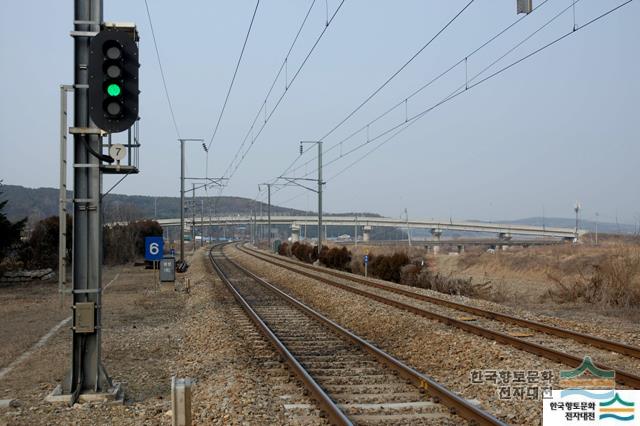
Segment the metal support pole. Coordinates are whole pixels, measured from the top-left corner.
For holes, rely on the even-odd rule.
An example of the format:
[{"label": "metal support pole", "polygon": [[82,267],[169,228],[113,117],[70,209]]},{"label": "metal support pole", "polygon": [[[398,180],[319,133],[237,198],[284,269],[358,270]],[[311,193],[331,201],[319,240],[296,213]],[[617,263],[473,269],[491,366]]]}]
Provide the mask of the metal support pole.
[{"label": "metal support pole", "polygon": [[406,223],[407,227],[407,230],[408,242],[410,248],[412,245],[411,235],[409,225],[409,221],[407,208],[405,208]]},{"label": "metal support pole", "polygon": [[185,142],[203,142],[205,139],[183,138],[177,139],[180,143],[181,172],[180,179],[181,183],[180,184],[181,214],[180,219],[180,261],[184,261],[184,238],[185,224],[184,226],[185,219],[184,215],[185,207],[185,198],[184,200],[185,192],[184,182],[185,180]]},{"label": "metal support pole", "polygon": [[195,198],[195,184],[192,184],[192,202],[191,204],[192,216],[191,233],[192,251],[195,251]]},{"label": "metal support pole", "polygon": [[322,246],[322,188],[323,184],[322,179],[322,141],[317,141],[318,147],[318,253],[317,251],[319,261]]},{"label": "metal support pole", "polygon": [[[101,278],[102,242],[101,191],[102,187],[100,161],[90,153],[85,144],[98,153],[102,150],[102,142],[97,130],[84,133],[74,133],[74,180],[73,291],[74,325],[72,332],[73,338],[71,358],[71,371],[68,377],[64,391],[70,393],[74,403],[82,392],[106,392],[112,384],[101,362],[101,295],[102,287]],[[90,37],[83,33],[74,35],[74,128],[97,129],[89,118],[88,91],[89,80],[88,69]],[[74,30],[78,32],[98,32],[103,19],[103,11],[102,0],[74,0]],[[85,313],[90,313],[91,323],[78,324],[79,316],[78,311],[81,307]]]},{"label": "metal support pole", "polygon": [[58,282],[61,308],[64,302],[64,294],[67,289],[66,265],[68,260],[67,257],[67,236],[66,232],[67,226],[67,127],[68,123],[67,106],[67,92],[73,91],[73,86],[69,85],[60,85],[60,163],[59,186],[59,229],[58,272]]},{"label": "metal support pole", "polygon": [[268,238],[269,250],[272,250],[272,245],[271,241],[272,237],[271,228],[271,184],[267,184],[268,194]]},{"label": "metal support pole", "polygon": [[355,235],[354,240],[354,246],[357,247],[358,235],[358,222],[357,213],[355,216],[354,234]]},{"label": "metal support pole", "polygon": [[263,202],[261,202],[259,203],[260,211],[261,222],[259,226],[258,238],[260,242],[262,242],[264,234],[263,214],[263,210],[262,212],[263,206]]},{"label": "metal support pole", "polygon": [[180,205],[181,203],[180,212],[180,261],[184,263],[184,220],[185,220],[184,216],[185,202],[184,198],[185,190],[184,186],[185,170],[185,160],[184,143],[185,141],[181,139],[180,141],[181,161],[181,172],[180,183],[181,187],[180,192]]},{"label": "metal support pole", "polygon": [[205,246],[204,245],[204,199],[201,199],[201,227],[200,231],[201,235],[201,247]]}]

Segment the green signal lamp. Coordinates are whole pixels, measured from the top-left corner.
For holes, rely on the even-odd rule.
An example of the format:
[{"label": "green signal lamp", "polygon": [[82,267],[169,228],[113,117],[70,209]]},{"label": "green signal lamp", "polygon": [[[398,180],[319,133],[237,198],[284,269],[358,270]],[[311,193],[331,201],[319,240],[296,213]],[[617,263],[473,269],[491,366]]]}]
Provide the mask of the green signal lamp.
[{"label": "green signal lamp", "polygon": [[110,97],[111,96],[115,97],[120,95],[122,91],[121,87],[117,84],[113,83],[107,86],[107,93]]}]

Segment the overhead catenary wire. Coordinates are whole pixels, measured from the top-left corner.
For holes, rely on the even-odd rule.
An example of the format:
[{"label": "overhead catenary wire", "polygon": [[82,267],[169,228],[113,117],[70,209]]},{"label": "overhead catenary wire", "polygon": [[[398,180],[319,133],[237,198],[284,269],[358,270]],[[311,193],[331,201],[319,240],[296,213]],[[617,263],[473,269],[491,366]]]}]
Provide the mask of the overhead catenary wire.
[{"label": "overhead catenary wire", "polygon": [[[461,16],[463,12],[473,4],[475,0],[471,0],[459,11],[433,36],[398,69],[390,76],[363,101],[343,119],[318,140],[324,140],[332,134],[352,117],[370,101],[404,70],[409,65],[431,44],[455,21]],[[301,157],[296,157],[294,160],[280,175],[281,176],[285,175],[297,161]],[[303,153],[311,149],[311,147],[303,151]]]},{"label": "overhead catenary wire", "polygon": [[264,101],[253,123],[243,141],[234,158],[237,158],[248,137],[253,131],[255,125],[260,112],[264,110],[265,117],[263,123],[258,130],[256,134],[252,136],[251,141],[245,151],[239,157],[238,161],[234,164],[234,160],[230,163],[223,175],[229,180],[233,177],[262,132],[288,92],[288,90],[300,74],[306,64],[331,24],[343,6],[346,0],[342,0],[338,5],[336,9],[330,17],[323,29],[316,39],[300,65],[292,77],[288,85],[277,100],[269,113],[267,115],[267,104],[268,96]]},{"label": "overhead catenary wire", "polygon": [[174,127],[178,139],[181,138],[179,129],[170,97],[165,75],[160,56],[158,45],[156,38],[151,16],[150,11],[147,0],[144,0],[145,4],[146,12],[151,32],[157,60],[159,67],[165,95],[167,102],[170,114]]},{"label": "overhead catenary wire", "polygon": [[[264,100],[262,101],[258,110],[239,148],[236,152],[230,163],[230,164],[234,164],[246,142],[263,110],[266,104],[266,101],[271,94],[282,72],[287,66],[288,59],[302,31],[313,8],[317,0],[313,0],[310,5],[300,26],[277,73],[276,74],[266,95]],[[286,81],[285,83],[285,89],[288,89]],[[228,171],[228,167],[225,173]]]},{"label": "overhead catenary wire", "polygon": [[[384,140],[367,153],[351,163],[346,167],[330,177],[327,182],[339,176],[358,163],[412,125],[431,111],[464,93],[490,80],[517,65],[565,39],[627,5],[635,0],[626,0],[626,1],[586,22],[576,27],[547,43],[472,84],[463,84],[444,98],[435,104],[409,118],[409,119],[386,130],[372,139],[360,144],[343,155],[346,156],[395,131],[390,137]],[[542,26],[547,26],[550,22],[556,19],[570,9],[574,7],[574,3],[553,17],[553,18]],[[498,61],[494,61],[474,76],[470,81],[474,81],[488,69]],[[343,157],[338,157],[325,164],[327,166],[337,161]],[[302,195],[300,194],[286,201],[288,202],[292,201]],[[535,33],[539,32],[540,28],[534,32]],[[531,37],[530,34],[525,40]],[[575,1],[577,4],[580,0]]]},{"label": "overhead catenary wire", "polygon": [[[597,21],[603,18],[635,0],[627,0],[619,5],[601,14],[582,25],[574,27],[569,31],[518,59],[501,68],[489,75],[468,86],[468,89],[460,90],[465,86],[461,86],[449,95],[434,105],[413,116],[409,121],[411,125],[434,109],[455,98],[461,94],[492,79],[515,66],[552,46]],[[576,0],[574,4],[564,9],[532,34],[534,34],[570,9],[581,0]],[[507,55],[505,54],[475,75],[470,81],[475,80],[500,59]],[[387,134],[405,124],[406,122],[395,126],[379,135],[376,139]],[[391,137],[385,140],[373,149],[372,151],[376,150],[381,146],[388,142],[400,132],[398,132]],[[345,154],[346,156],[367,144],[361,144]],[[349,165],[349,168],[366,157],[366,155]],[[333,178],[342,173],[342,170],[330,178]],[[327,164],[337,161],[338,157]],[[520,41],[516,47],[522,44]],[[522,41],[528,40],[531,36]],[[514,49],[512,48],[508,53]]]},{"label": "overhead catenary wire", "polygon": [[[479,46],[432,79],[414,91],[399,102],[394,105],[342,139],[330,146],[324,153],[328,153],[332,151],[338,146],[342,147],[342,144],[362,132],[369,129],[371,125],[380,120],[401,106],[405,105],[405,121],[409,119],[406,110],[408,101],[435,83],[458,67],[461,63],[466,63],[468,59],[493,42],[523,20],[531,15],[526,14],[516,20],[491,37]],[[297,156],[289,166],[278,176],[273,179],[274,182],[290,171],[294,173],[312,163],[318,158],[315,156],[300,165],[292,170],[292,168],[302,156]],[[534,12],[546,4],[550,0],[544,0],[531,11]],[[309,150],[307,148],[303,153]]]},{"label": "overhead catenary wire", "polygon": [[251,31],[258,9],[261,0],[257,0],[244,40],[243,45],[238,58],[233,75],[226,94],[225,99],[207,148],[210,149],[218,130],[223,116],[235,81],[246,47]]}]

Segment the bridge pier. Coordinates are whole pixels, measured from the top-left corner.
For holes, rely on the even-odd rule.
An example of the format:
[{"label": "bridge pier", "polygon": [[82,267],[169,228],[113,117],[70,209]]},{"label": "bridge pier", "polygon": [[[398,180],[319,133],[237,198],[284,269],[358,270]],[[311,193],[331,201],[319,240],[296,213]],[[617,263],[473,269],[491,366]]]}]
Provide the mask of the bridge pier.
[{"label": "bridge pier", "polygon": [[440,240],[443,232],[442,229],[436,228],[432,228],[430,232],[434,238],[435,241],[433,245],[433,253],[434,255],[438,255],[440,248]]},{"label": "bridge pier", "polygon": [[291,241],[292,243],[297,242],[300,240],[300,226],[296,224],[292,224],[291,229]]},{"label": "bridge pier", "polygon": [[365,243],[370,241],[370,235],[372,230],[372,226],[368,225],[365,225],[363,228],[363,242],[365,242]]},{"label": "bridge pier", "polygon": [[[509,241],[513,238],[512,237],[511,233],[505,232],[500,232],[498,235],[498,239],[504,241]],[[504,251],[508,250],[509,246],[506,244],[502,245],[501,244],[501,249]]]}]

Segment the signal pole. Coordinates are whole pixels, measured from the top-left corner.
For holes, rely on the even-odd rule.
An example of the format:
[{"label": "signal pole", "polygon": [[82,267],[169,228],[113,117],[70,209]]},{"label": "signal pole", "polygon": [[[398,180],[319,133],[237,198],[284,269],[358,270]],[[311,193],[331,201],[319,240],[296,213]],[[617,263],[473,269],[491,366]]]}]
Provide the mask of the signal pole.
[{"label": "signal pole", "polygon": [[90,151],[102,152],[101,130],[97,128],[89,118],[89,99],[88,95],[89,79],[88,67],[91,37],[99,32],[103,19],[102,0],[75,0],[74,13],[74,93],[74,128],[70,129],[74,136],[73,255],[73,335],[71,359],[71,369],[62,393],[70,395],[71,403],[76,402],[81,394],[89,392],[96,393],[108,391],[112,384],[101,362],[101,264],[102,250],[101,213],[101,161],[94,155],[90,155]]}]

